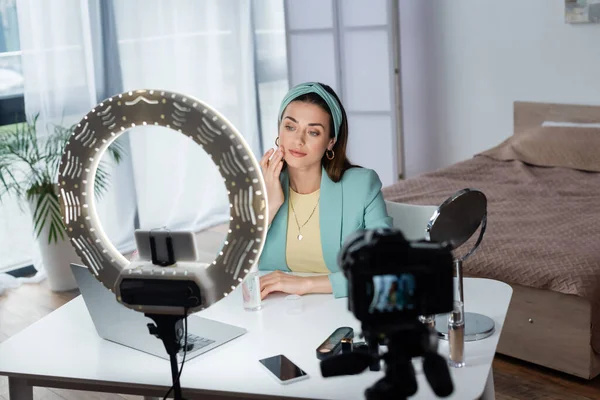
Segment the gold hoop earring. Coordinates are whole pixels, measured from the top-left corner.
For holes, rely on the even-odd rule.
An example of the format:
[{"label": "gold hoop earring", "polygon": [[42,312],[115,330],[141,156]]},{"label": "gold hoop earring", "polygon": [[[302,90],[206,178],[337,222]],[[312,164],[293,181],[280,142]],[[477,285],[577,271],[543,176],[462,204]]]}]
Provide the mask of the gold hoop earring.
[{"label": "gold hoop earring", "polygon": [[[326,150],[326,153],[325,154],[328,160],[330,160],[330,161],[334,159],[335,155],[334,151],[332,150]],[[330,155],[329,151],[330,153],[331,151],[331,157]]]}]

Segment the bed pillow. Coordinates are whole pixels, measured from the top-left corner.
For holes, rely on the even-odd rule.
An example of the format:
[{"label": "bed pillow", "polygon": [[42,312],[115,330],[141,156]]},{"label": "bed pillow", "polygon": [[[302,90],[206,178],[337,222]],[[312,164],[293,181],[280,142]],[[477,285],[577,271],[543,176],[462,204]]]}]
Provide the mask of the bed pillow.
[{"label": "bed pillow", "polygon": [[584,128],[540,126],[511,137],[499,145],[480,154],[499,160],[518,160],[528,164],[545,167],[560,167],[587,171],[600,172],[600,128]]}]

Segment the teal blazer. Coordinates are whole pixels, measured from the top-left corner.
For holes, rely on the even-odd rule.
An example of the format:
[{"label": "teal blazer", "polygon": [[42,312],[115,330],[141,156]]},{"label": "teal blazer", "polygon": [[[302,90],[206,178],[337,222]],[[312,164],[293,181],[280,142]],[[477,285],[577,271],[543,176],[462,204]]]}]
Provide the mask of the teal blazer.
[{"label": "teal blazer", "polygon": [[[351,168],[345,172],[341,181],[336,183],[331,180],[323,168],[320,190],[319,211],[319,220],[322,251],[325,263],[330,272],[329,277],[335,298],[347,297],[347,281],[337,262],[337,256],[347,236],[359,229],[371,229],[383,227],[392,227],[392,218],[388,216],[387,211],[381,190],[382,184],[376,172],[365,168]],[[280,175],[280,179],[284,193],[284,202],[275,216],[269,229],[264,247],[259,260],[259,270],[272,271],[276,270],[291,271],[286,262],[286,249],[288,217],[289,177],[286,169]]]}]

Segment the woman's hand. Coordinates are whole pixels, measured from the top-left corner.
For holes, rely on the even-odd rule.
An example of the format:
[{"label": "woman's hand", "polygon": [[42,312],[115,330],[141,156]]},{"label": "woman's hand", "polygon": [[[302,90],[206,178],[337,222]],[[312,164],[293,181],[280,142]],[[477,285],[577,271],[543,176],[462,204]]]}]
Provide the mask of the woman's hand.
[{"label": "woman's hand", "polygon": [[260,161],[260,164],[267,191],[267,196],[269,208],[268,213],[268,222],[269,226],[273,222],[274,217],[284,201],[284,193],[279,178],[283,165],[284,149],[280,146],[275,152],[275,153],[270,161],[269,159],[273,153],[273,149],[268,150]]},{"label": "woman's hand", "polygon": [[332,287],[328,275],[316,276],[310,276],[304,277],[292,275],[279,270],[260,277],[261,299],[274,292],[281,292],[289,294],[293,294],[302,295],[310,293],[332,293]]},{"label": "woman's hand", "polygon": [[272,292],[281,292],[291,294],[303,295],[307,293],[309,288],[309,281],[306,277],[294,276],[278,270],[261,277],[260,279],[261,299],[263,299]]}]

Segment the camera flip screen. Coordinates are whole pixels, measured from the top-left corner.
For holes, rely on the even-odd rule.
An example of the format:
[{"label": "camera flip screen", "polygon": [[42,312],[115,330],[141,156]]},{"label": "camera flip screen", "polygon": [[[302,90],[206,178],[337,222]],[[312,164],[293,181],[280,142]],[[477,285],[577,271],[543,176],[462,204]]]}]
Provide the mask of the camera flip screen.
[{"label": "camera flip screen", "polygon": [[397,311],[414,311],[417,307],[418,296],[417,289],[417,281],[414,275],[410,273],[402,273],[397,275],[393,274],[378,275],[372,277],[372,291],[373,295],[369,307],[369,314],[392,312]]}]

